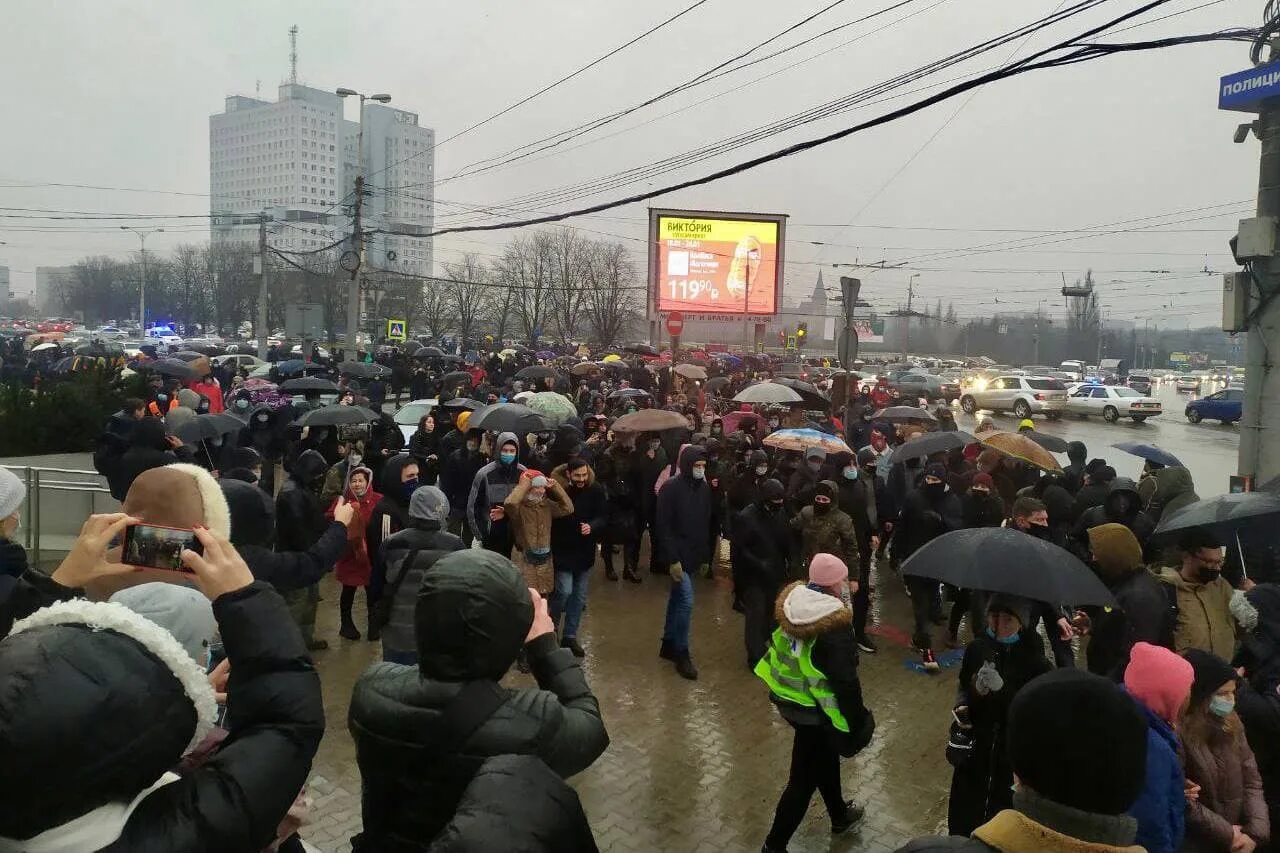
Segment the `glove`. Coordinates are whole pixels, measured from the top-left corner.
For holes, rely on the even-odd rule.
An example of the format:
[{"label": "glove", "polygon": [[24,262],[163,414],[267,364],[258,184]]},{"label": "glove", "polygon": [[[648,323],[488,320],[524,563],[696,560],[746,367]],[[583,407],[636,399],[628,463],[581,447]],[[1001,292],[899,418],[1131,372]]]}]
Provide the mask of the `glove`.
[{"label": "glove", "polygon": [[680,562],[674,562],[669,567],[669,574],[673,582],[678,583],[682,582],[683,576],[683,568]]},{"label": "glove", "polygon": [[975,675],[973,681],[975,691],[982,697],[1000,691],[1004,685],[1003,679],[991,661],[986,661]]}]

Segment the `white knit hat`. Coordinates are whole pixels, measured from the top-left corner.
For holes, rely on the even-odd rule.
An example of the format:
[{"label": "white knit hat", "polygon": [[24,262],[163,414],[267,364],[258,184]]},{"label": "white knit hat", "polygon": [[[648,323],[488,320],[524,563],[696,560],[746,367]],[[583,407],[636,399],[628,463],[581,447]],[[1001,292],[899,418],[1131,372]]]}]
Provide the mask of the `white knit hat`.
[{"label": "white knit hat", "polygon": [[26,486],[20,478],[7,468],[0,467],[0,519],[4,519],[18,512],[26,498]]}]

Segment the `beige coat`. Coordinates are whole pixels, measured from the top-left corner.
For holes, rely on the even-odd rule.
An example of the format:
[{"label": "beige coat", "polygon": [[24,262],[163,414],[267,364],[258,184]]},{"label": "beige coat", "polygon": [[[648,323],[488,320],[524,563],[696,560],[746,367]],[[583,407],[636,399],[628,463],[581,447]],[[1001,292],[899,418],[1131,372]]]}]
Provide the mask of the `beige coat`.
[{"label": "beige coat", "polygon": [[527,585],[542,594],[550,594],[554,585],[553,556],[543,563],[532,564],[525,555],[529,549],[549,549],[551,541],[551,524],[553,520],[572,514],[574,510],[573,503],[557,480],[549,477],[545,500],[535,505],[526,501],[532,479],[523,476],[504,502],[505,517],[509,520],[518,552],[513,561],[521,571]]}]

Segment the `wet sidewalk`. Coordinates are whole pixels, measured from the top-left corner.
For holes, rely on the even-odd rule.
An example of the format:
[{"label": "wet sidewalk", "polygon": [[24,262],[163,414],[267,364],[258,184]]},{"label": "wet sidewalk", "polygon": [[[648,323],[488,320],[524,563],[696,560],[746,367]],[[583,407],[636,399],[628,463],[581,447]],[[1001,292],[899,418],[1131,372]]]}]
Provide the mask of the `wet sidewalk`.
[{"label": "wet sidewalk", "polygon": [[[657,655],[669,581],[646,574],[643,585],[608,582],[599,566],[593,574],[581,640],[588,653],[583,666],[600,703],[612,744],[595,765],[574,779],[601,851],[758,851],[788,772],[792,731],[768,702],[767,689],[746,667],[741,616],[733,611],[727,581],[700,580],[696,583],[692,646],[701,679],[688,683]],[[945,820],[950,768],[943,757],[956,669],[930,677],[907,666],[914,657],[905,646],[910,609],[897,576],[875,582],[881,623],[878,654],[861,656],[863,693],[877,720],[876,736],[866,751],[842,763],[845,794],[868,807],[859,829],[832,840],[824,809],[817,795],[790,851],[892,851],[910,837],[935,831]],[[350,850],[349,839],[360,827],[359,774],[346,721],[351,685],[378,653],[378,644],[337,638],[337,587],[326,581],[318,631],[332,646],[316,656],[324,684],[328,729],[316,761],[310,790],[316,804],[303,837],[326,853]],[[514,675],[509,684],[531,683],[530,678]],[[958,659],[958,653],[939,654],[945,660]]]}]

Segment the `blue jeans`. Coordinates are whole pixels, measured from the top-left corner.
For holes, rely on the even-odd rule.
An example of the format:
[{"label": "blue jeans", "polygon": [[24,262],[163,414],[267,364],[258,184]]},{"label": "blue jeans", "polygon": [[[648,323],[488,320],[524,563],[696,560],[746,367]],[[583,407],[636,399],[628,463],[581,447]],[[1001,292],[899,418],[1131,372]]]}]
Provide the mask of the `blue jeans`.
[{"label": "blue jeans", "polygon": [[672,582],[666,612],[663,640],[678,654],[688,654],[689,642],[693,604],[693,584],[690,572],[687,567],[679,583]]},{"label": "blue jeans", "polygon": [[555,570],[554,590],[549,603],[549,611],[554,624],[559,626],[562,613],[565,618],[561,638],[566,640],[576,638],[585,606],[590,568],[583,570]]}]

